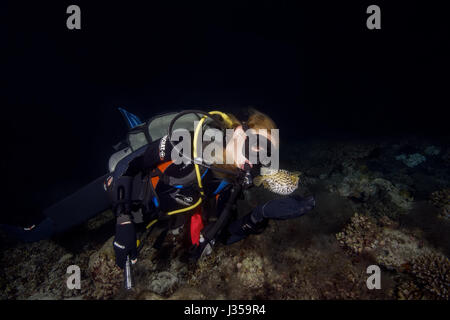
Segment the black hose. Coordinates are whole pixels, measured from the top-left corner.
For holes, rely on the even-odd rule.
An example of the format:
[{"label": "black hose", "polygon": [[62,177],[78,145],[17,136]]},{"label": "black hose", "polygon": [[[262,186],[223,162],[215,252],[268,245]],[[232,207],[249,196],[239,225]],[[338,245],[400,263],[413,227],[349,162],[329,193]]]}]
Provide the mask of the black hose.
[{"label": "black hose", "polygon": [[217,221],[216,221],[212,227],[205,232],[204,236],[208,242],[214,239],[219,232],[223,229],[232,213],[232,209],[242,188],[243,187],[239,184],[234,185],[229,198]]}]

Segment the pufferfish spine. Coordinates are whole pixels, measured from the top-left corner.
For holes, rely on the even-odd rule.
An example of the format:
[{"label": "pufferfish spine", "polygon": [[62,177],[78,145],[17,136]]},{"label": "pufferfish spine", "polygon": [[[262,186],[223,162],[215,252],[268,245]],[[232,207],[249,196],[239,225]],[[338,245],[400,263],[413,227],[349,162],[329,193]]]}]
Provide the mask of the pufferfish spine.
[{"label": "pufferfish spine", "polygon": [[297,176],[285,170],[278,170],[277,172],[272,174],[263,176],[259,182],[262,181],[263,186],[272,192],[282,195],[289,195],[298,188],[298,184],[299,180]]},{"label": "pufferfish spine", "polygon": [[279,183],[276,181],[267,181],[267,183],[264,183],[265,187],[268,189],[272,192],[282,195],[288,195],[290,194],[297,189],[297,186],[288,185],[280,183]]}]

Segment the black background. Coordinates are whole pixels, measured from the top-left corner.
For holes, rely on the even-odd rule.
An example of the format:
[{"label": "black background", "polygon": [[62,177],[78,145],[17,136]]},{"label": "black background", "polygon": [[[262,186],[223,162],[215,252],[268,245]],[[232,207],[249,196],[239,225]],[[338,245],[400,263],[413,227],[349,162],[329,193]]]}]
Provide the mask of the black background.
[{"label": "black background", "polygon": [[[36,212],[106,172],[107,159],[113,150],[111,146],[123,138],[127,128],[116,108],[121,106],[145,119],[158,112],[194,107],[210,110],[213,105],[225,110],[236,110],[250,105],[270,114],[279,125],[282,140],[343,135],[362,137],[408,135],[448,136],[448,73],[446,68],[449,20],[441,3],[402,1],[381,2],[319,1],[183,1],[109,2],[75,0],[71,1],[12,1],[0,4],[1,72],[0,100],[2,117],[2,219]],[[73,3],[81,7],[81,30],[68,30],[66,8]],[[381,30],[368,30],[366,9],[372,3],[381,7]]]}]

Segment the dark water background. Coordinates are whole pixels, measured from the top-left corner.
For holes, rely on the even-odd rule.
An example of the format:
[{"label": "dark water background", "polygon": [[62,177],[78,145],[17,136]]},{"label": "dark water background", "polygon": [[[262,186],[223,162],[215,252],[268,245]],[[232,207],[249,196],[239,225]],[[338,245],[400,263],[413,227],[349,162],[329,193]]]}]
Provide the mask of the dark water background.
[{"label": "dark water background", "polygon": [[382,11],[382,29],[373,31],[366,29],[366,7],[373,3],[319,2],[300,4],[285,1],[231,2],[216,3],[153,1],[148,4],[124,2],[118,4],[78,1],[82,14],[82,30],[69,32],[66,27],[66,8],[72,2],[60,1],[53,3],[9,1],[1,3],[0,18],[1,54],[0,95],[2,117],[2,200],[1,221],[11,221],[37,212],[106,172],[107,159],[113,151],[112,146],[124,137],[127,128],[116,108],[120,106],[146,119],[156,113],[193,107],[208,110],[214,105],[227,112],[253,106],[269,114],[279,126],[282,139],[304,141],[313,138],[407,136],[426,136],[442,140],[448,138],[448,119],[445,112],[448,107],[448,77],[445,60],[449,26],[444,10],[436,4],[411,2],[379,3]]}]

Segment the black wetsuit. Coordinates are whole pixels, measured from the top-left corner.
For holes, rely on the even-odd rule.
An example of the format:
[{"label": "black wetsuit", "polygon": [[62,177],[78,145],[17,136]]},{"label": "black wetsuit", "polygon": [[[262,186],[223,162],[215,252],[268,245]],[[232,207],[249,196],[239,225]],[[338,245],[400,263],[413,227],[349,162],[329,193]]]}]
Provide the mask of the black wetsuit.
[{"label": "black wetsuit", "polygon": [[[232,193],[233,186],[230,182],[216,176],[213,169],[200,167],[200,171],[204,195],[199,203],[201,196],[194,165],[190,163],[174,163],[171,158],[173,148],[166,136],[149,144],[144,152],[138,153],[136,157],[124,160],[121,165],[107,181],[111,180],[107,189],[112,198],[112,206],[117,218],[115,245],[117,265],[123,266],[127,254],[137,258],[137,252],[132,248],[136,231],[155,219],[168,230],[187,224],[191,227],[190,235],[192,256],[198,258],[206,244],[205,239],[200,232],[205,227],[210,230],[205,237],[215,241],[218,236],[234,213],[230,211],[225,222],[219,218]],[[183,209],[182,212],[171,215],[167,213]],[[214,232],[211,224],[215,224],[219,231]],[[192,214],[196,214],[195,219],[190,219]],[[199,230],[194,235],[192,230]],[[133,222],[133,227],[128,224]],[[128,225],[122,225],[125,221]],[[136,216],[137,211],[140,215]],[[156,178],[157,182],[152,180]]]},{"label": "black wetsuit", "polygon": [[[171,163],[160,177],[155,189],[156,198],[148,195],[145,183],[160,165],[170,161],[172,146],[165,136],[159,140],[154,141],[121,160],[105,183],[106,189],[111,198],[112,206],[117,218],[122,214],[130,215],[135,212],[142,212],[142,225],[153,219],[164,217],[164,213],[188,207],[197,202],[200,196],[193,165]],[[302,198],[295,195],[272,200],[256,208],[245,216],[227,220],[228,225],[221,229],[221,240],[227,244],[231,244],[244,238],[250,234],[259,233],[265,228],[269,219],[285,220],[298,217],[310,211],[315,205],[314,197]],[[202,167],[201,172],[205,196],[202,202],[202,212],[205,228],[218,219],[233,190],[233,185],[225,180],[218,178],[212,170]],[[57,232],[63,232],[75,224],[79,224],[78,220],[69,215],[62,214],[55,217],[47,217],[30,232],[18,227],[2,225],[3,229],[13,236],[24,241],[36,241],[50,237]],[[175,228],[186,223],[191,215],[192,211],[176,214],[169,219],[164,219],[170,228]],[[122,187],[125,197],[118,197],[117,189]],[[110,186],[106,188],[109,178],[112,178]],[[181,184],[173,183],[182,180]]]},{"label": "black wetsuit", "polygon": [[[130,160],[126,168],[122,168],[116,171],[112,178],[120,185],[120,179],[124,177],[132,177],[133,180],[146,181],[156,174],[161,173],[158,167],[163,164],[170,164],[164,170],[154,190],[157,196],[157,200],[154,196],[147,197],[142,194],[142,190],[126,190],[126,194],[129,194],[131,198],[139,198],[139,201],[132,201],[134,205],[143,208],[142,212],[146,215],[146,220],[153,218],[159,213],[165,213],[184,208],[194,205],[199,200],[200,196],[194,165],[191,163],[184,163],[178,164],[171,162],[172,144],[165,137],[150,143],[143,154]],[[227,198],[231,185],[229,182],[216,176],[213,170],[204,167],[200,167],[201,178],[206,201],[211,198],[219,206],[215,208],[219,209]],[[125,183],[124,188],[142,188],[143,186],[139,183]],[[114,208],[116,200],[115,188],[110,190]],[[187,216],[183,213],[176,216]],[[182,221],[184,218],[176,219]],[[208,212],[205,216],[212,213]]]}]

